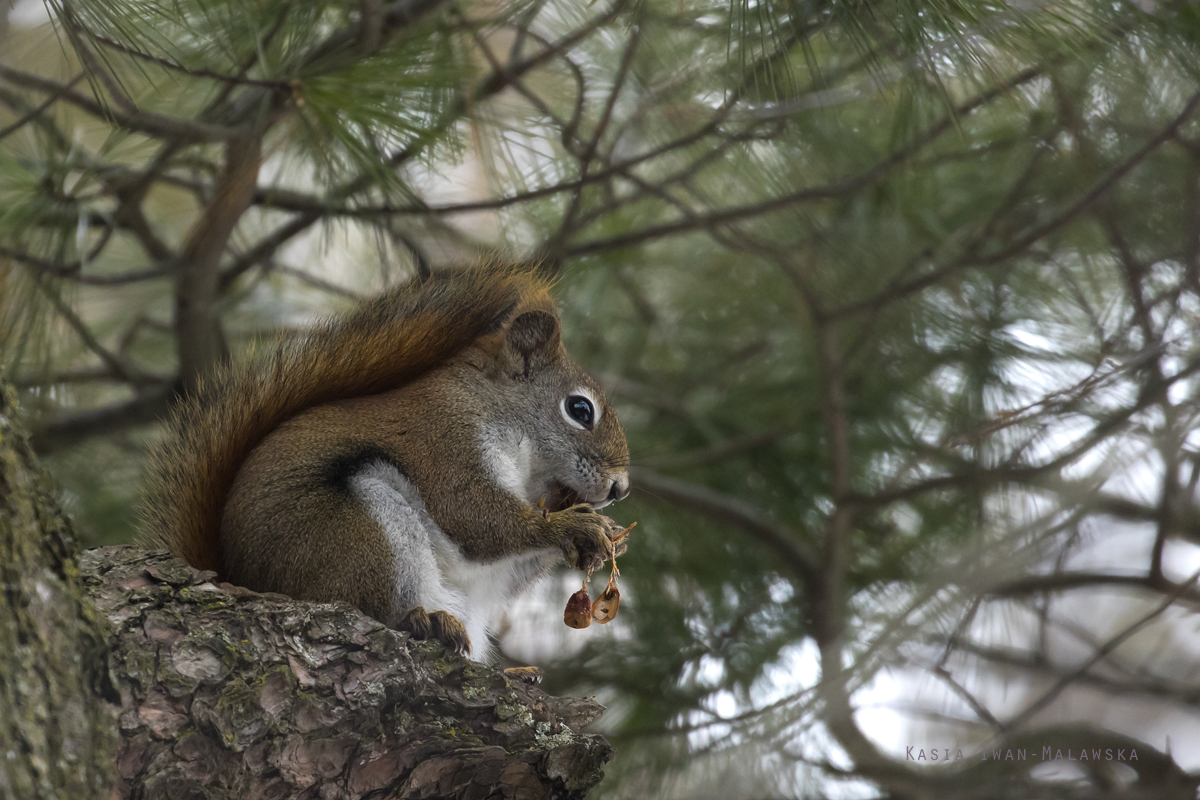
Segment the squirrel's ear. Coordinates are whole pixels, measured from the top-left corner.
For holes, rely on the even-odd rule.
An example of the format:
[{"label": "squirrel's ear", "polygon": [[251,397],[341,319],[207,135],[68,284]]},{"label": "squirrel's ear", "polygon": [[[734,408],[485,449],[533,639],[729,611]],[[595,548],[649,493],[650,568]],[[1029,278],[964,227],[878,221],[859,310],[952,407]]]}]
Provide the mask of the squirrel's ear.
[{"label": "squirrel's ear", "polygon": [[546,311],[535,310],[520,314],[512,321],[507,333],[506,350],[526,378],[532,373],[547,366],[559,357],[561,342],[560,324],[558,318]]}]

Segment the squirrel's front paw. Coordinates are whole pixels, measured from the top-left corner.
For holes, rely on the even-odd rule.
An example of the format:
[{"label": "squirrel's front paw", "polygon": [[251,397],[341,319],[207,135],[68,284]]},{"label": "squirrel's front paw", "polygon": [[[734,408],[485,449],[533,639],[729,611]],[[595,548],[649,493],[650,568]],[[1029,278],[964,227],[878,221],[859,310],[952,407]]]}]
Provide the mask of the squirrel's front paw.
[{"label": "squirrel's front paw", "polygon": [[423,607],[417,606],[410,610],[398,625],[399,630],[407,632],[416,640],[437,640],[449,648],[461,654],[470,653],[471,643],[464,625],[454,616],[448,612],[437,610],[427,613]]},{"label": "squirrel's front paw", "polygon": [[597,569],[606,561],[612,558],[614,553],[612,538],[622,530],[620,526],[609,518],[599,513],[590,505],[580,504],[552,514],[548,517],[560,531],[559,545],[569,566],[584,571]]}]

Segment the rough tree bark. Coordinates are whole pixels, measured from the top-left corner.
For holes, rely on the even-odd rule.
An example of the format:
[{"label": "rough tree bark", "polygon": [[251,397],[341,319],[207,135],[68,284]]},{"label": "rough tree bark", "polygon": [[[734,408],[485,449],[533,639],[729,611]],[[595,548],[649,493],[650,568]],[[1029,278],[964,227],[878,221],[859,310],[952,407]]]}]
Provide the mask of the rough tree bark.
[{"label": "rough tree bark", "polygon": [[41,473],[18,422],[15,396],[0,374],[0,568],[3,574],[3,591],[0,595],[0,798],[88,798],[105,796],[111,782],[113,754],[117,747],[115,710],[105,698],[116,698],[108,677],[101,626],[84,597],[71,527],[56,505],[48,479]]},{"label": "rough tree bark", "polygon": [[299,603],[280,595],[260,594],[215,581],[214,573],[197,571],[161,551],[148,552],[129,547],[109,547],[83,554],[84,577],[110,632],[110,669],[121,694],[123,747],[117,762],[119,797],[311,798],[577,798],[598,782],[612,750],[602,737],[577,732],[601,713],[601,707],[589,700],[553,698],[534,688],[510,684],[499,670],[455,655],[438,644],[414,641],[343,604]]},{"label": "rough tree bark", "polygon": [[71,531],[15,422],[15,400],[0,377],[0,557],[5,577],[0,612],[0,796],[20,798],[318,798],[580,798],[598,782],[613,750],[601,736],[579,732],[604,710],[592,700],[552,698],[534,687],[512,684],[497,670],[388,629],[346,605],[303,603],[233,587],[162,553],[121,546],[89,551],[77,558]]}]

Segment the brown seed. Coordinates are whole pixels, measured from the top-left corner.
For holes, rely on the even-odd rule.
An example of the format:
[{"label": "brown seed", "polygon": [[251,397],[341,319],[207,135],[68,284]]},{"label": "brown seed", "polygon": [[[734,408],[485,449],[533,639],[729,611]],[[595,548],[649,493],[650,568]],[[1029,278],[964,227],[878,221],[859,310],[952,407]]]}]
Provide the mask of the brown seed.
[{"label": "brown seed", "polygon": [[610,581],[604,592],[591,606],[591,616],[597,623],[606,624],[615,618],[620,604],[620,593],[615,583]]},{"label": "brown seed", "polygon": [[592,618],[592,603],[585,586],[572,595],[569,599],[564,612],[564,621],[567,626],[577,629],[587,628],[591,624]]}]

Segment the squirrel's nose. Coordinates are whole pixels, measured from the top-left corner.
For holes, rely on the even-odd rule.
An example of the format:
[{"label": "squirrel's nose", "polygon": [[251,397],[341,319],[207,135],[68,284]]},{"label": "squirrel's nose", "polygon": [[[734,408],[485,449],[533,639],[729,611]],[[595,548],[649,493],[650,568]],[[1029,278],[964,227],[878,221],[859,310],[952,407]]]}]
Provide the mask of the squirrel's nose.
[{"label": "squirrel's nose", "polygon": [[611,485],[607,500],[614,502],[625,499],[630,494],[630,482],[627,474],[622,474],[614,479]]}]

